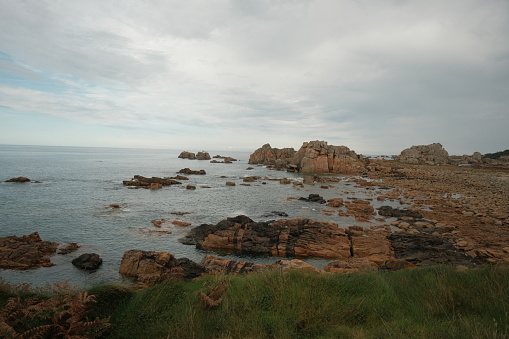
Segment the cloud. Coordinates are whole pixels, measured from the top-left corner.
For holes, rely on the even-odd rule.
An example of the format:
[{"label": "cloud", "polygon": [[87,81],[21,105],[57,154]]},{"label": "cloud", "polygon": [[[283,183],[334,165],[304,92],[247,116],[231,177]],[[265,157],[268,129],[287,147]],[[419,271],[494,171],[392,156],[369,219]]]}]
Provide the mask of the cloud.
[{"label": "cloud", "polygon": [[[237,144],[255,149],[265,142],[298,148],[303,140],[326,139],[331,144],[344,144],[363,153],[394,153],[413,144],[439,141],[452,153],[489,152],[507,148],[509,138],[500,126],[509,125],[508,105],[509,71],[509,3],[501,0],[427,1],[266,1],[118,1],[77,3],[37,1],[19,2],[0,0],[2,8],[0,15],[0,98],[3,109],[52,116],[90,125],[145,129],[166,135],[168,144],[210,137],[209,144],[218,146]],[[483,139],[469,132],[476,129],[485,134]]]}]

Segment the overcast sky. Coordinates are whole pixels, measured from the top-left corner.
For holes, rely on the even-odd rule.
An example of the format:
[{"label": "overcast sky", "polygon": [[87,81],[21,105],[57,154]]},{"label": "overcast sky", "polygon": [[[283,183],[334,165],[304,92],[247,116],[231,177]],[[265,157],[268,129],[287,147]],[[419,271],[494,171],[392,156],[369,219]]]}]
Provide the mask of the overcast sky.
[{"label": "overcast sky", "polygon": [[409,146],[439,142],[452,154],[495,152],[509,148],[509,0],[440,0],[404,1],[322,0],[140,1],[0,0],[0,144],[99,146],[185,149],[190,151],[240,149],[253,150],[268,142],[275,147],[300,147],[303,141],[325,140],[334,145],[346,145],[358,153],[369,154],[398,153]]}]

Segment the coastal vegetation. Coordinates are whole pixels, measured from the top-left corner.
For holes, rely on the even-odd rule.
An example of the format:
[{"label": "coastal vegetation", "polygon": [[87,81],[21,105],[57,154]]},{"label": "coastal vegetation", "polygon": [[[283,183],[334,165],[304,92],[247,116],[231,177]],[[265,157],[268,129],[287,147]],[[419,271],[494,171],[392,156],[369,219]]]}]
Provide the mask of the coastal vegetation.
[{"label": "coastal vegetation", "polygon": [[[19,334],[34,328],[42,334],[44,329],[60,328],[59,337],[66,337],[133,338],[303,338],[311,337],[334,338],[509,338],[509,267],[487,265],[476,268],[461,270],[452,266],[431,266],[393,272],[372,271],[367,273],[335,274],[316,273],[303,270],[271,270],[258,273],[202,277],[191,281],[169,280],[141,290],[125,286],[105,285],[95,286],[87,291],[43,294],[3,283],[0,292],[0,305],[3,311],[0,325],[5,337],[7,327]],[[45,316],[11,318],[6,311],[16,301],[20,306],[37,298],[46,302]],[[209,305],[199,296],[220,288],[223,294],[216,305]],[[72,314],[70,305],[78,304],[80,299],[85,307],[74,307],[80,315]],[[67,302],[48,303],[55,298]],[[70,327],[81,331],[67,332]]]}]

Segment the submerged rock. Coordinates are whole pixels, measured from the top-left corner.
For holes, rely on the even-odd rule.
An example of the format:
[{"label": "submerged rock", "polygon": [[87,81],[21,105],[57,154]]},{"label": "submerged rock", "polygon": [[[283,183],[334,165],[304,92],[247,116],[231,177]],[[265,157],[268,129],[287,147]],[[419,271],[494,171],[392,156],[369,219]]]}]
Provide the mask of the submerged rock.
[{"label": "submerged rock", "polygon": [[20,177],[12,178],[8,180],[4,181],[7,182],[14,182],[21,183],[28,182],[32,181],[28,178],[21,176]]}]

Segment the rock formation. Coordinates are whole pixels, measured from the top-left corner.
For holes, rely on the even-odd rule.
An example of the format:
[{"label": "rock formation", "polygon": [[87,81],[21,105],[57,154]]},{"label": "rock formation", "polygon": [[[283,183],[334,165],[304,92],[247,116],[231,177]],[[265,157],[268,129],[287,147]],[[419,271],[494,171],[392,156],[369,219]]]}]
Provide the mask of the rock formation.
[{"label": "rock formation", "polygon": [[182,151],[178,157],[179,158],[193,160],[210,160],[211,158],[209,153],[204,151],[199,152],[196,154],[192,152],[184,151],[183,152]]},{"label": "rock formation", "polygon": [[254,164],[262,164],[278,169],[304,173],[322,173],[345,174],[358,174],[366,170],[365,163],[361,155],[357,155],[356,153],[345,146],[337,146],[329,145],[324,141],[311,141],[303,143],[303,145],[296,153],[293,148],[284,148],[282,149],[272,148],[268,143],[256,150],[250,157],[249,163]]},{"label": "rock formation", "polygon": [[193,174],[198,175],[205,175],[206,173],[206,171],[202,169],[200,170],[192,170],[188,168],[183,168],[185,169],[181,169],[178,173],[186,174],[189,175]]},{"label": "rock formation", "polygon": [[157,177],[147,178],[136,174],[132,180],[127,180],[123,181],[123,185],[139,188],[150,188],[155,189],[154,184],[159,184],[163,186],[166,186],[180,184],[182,183],[173,179],[167,178],[161,178]]},{"label": "rock formation", "polygon": [[11,179],[4,181],[7,182],[14,182],[21,183],[28,182],[32,181],[28,178],[20,176],[20,177],[11,178]]},{"label": "rock formation", "polygon": [[136,250],[129,250],[124,253],[119,270],[119,274],[129,277],[135,278],[138,283],[150,284],[174,277],[181,278],[195,278],[205,272],[203,267],[186,258],[178,259],[168,252],[160,252]]},{"label": "rock formation", "polygon": [[350,241],[344,229],[340,228],[334,222],[314,221],[305,218],[283,219],[271,222],[256,222],[245,216],[238,216],[221,221],[216,225],[203,224],[191,230],[181,242],[188,244],[195,244],[197,248],[227,250],[233,251],[238,253],[281,256],[319,257],[328,258],[346,258],[350,256]]},{"label": "rock formation", "polygon": [[299,150],[293,157],[289,165],[290,170],[294,169],[299,172],[304,173],[323,173],[346,174],[357,174],[365,170],[365,164],[361,155],[357,155],[356,153],[345,146],[337,146],[329,145],[324,141],[312,141],[310,142],[305,142]]},{"label": "rock formation", "polygon": [[396,160],[406,163],[415,164],[440,165],[444,165],[449,163],[449,156],[448,152],[444,149],[440,143],[434,143],[429,145],[425,145],[413,146],[402,151],[400,155],[396,157]]},{"label": "rock formation", "polygon": [[0,238],[0,268],[7,269],[21,270],[40,267],[48,267],[53,265],[48,257],[56,252],[57,248],[57,243],[53,242],[42,241],[38,233],[34,232],[33,234],[18,237],[16,236],[9,236]]},{"label": "rock formation", "polygon": [[192,160],[196,159],[196,154],[191,152],[185,151],[182,151],[178,157],[179,158]]},{"label": "rock formation", "polygon": [[276,168],[277,169],[286,169],[295,154],[295,150],[292,148],[284,148],[280,149],[271,147],[270,144],[264,144],[261,148],[257,149],[254,153],[250,155],[249,164],[260,164]]}]

